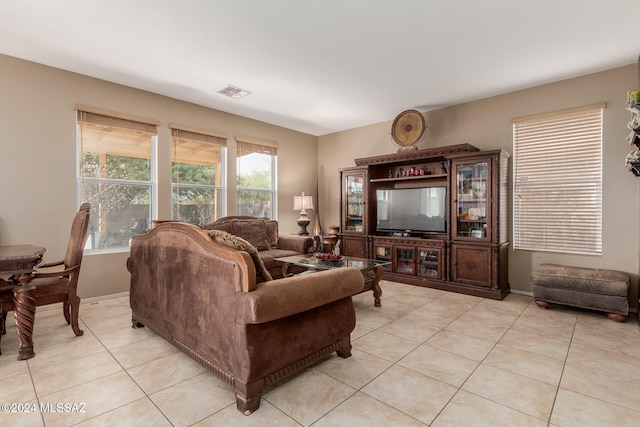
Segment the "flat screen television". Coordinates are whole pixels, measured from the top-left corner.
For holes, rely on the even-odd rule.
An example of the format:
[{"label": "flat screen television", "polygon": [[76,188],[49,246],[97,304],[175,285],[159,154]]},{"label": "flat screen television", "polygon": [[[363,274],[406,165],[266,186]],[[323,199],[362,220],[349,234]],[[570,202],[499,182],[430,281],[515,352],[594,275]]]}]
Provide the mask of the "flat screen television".
[{"label": "flat screen television", "polygon": [[377,232],[425,233],[446,232],[447,187],[436,187],[392,189],[376,189],[377,221]]}]

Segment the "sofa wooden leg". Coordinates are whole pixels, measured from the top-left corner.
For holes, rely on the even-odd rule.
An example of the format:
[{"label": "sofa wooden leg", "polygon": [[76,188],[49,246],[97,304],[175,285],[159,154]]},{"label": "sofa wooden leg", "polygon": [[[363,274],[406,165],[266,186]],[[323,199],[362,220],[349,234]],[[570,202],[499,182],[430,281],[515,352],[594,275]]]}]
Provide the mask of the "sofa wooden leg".
[{"label": "sofa wooden leg", "polygon": [[624,315],[613,313],[607,313],[608,318],[615,322],[623,322],[626,320],[626,316]]},{"label": "sofa wooden leg", "polygon": [[350,339],[350,335],[345,336],[347,337],[342,338],[341,343],[341,348],[336,351],[337,355],[343,358],[347,358],[351,356],[353,354],[351,353],[352,345]]},{"label": "sofa wooden leg", "polygon": [[550,304],[549,303],[545,301],[535,300],[536,304],[541,308],[543,309],[547,309],[550,308]]},{"label": "sofa wooden leg", "polygon": [[264,380],[255,381],[246,385],[236,377],[234,381],[234,386],[236,399],[237,409],[245,415],[249,415],[259,409],[259,408],[264,387]]},{"label": "sofa wooden leg", "polygon": [[137,320],[133,315],[131,320],[132,322],[132,328],[136,329],[137,328],[141,328],[145,326]]},{"label": "sofa wooden leg", "polygon": [[252,396],[248,397],[242,393],[236,392],[236,399],[237,409],[245,415],[249,415],[259,409],[261,399],[262,395],[262,390],[259,393]]}]

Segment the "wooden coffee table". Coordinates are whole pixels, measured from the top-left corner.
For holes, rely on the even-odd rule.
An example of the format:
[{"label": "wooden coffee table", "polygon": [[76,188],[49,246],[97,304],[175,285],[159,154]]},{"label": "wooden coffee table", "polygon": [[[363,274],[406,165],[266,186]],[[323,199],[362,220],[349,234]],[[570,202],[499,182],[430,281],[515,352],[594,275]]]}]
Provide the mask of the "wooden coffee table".
[{"label": "wooden coffee table", "polygon": [[347,267],[354,267],[360,270],[365,280],[363,288],[357,294],[368,291],[373,291],[374,301],[374,306],[380,307],[382,291],[379,285],[379,282],[383,274],[383,267],[391,263],[387,261],[382,261],[343,256],[340,261],[334,262],[323,261],[316,259],[315,254],[307,254],[275,258],[274,260],[282,263],[283,276],[286,277],[290,275],[288,271],[289,266],[293,265],[301,267],[306,267],[308,271],[317,271],[328,270]]}]

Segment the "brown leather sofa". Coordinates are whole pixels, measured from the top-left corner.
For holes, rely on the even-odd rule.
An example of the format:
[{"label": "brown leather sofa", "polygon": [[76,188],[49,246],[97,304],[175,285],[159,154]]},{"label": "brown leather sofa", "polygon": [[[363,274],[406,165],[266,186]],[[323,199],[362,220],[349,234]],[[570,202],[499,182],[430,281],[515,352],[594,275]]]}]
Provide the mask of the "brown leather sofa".
[{"label": "brown leather sofa", "polygon": [[131,274],[130,299],[133,327],[147,326],[212,371],[235,388],[238,410],[248,415],[259,408],[261,396],[265,387],[301,370],[333,352],[344,358],[351,356],[350,334],[355,326],[355,312],[351,296],[363,289],[362,273],[354,268],[344,268],[256,283],[256,268],[249,254],[213,239],[204,230],[189,224],[171,222],[158,225],[147,233],[133,238],[127,266]]},{"label": "brown leather sofa", "polygon": [[[221,230],[240,237],[246,240],[256,247],[260,257],[272,278],[283,278],[282,267],[279,262],[274,261],[275,258],[309,253],[314,244],[313,238],[306,236],[279,234],[277,220],[267,220],[246,216],[229,216],[221,218],[213,223],[201,227],[206,230]],[[298,272],[294,266],[292,272]]]}]

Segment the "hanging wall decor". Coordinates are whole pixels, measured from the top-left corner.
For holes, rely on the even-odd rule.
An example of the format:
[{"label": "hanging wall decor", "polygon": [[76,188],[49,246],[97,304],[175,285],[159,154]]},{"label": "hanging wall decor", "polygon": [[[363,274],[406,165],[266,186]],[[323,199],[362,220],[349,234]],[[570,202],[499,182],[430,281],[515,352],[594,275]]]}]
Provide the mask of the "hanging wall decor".
[{"label": "hanging wall decor", "polygon": [[406,110],[399,114],[395,119],[392,125],[391,134],[394,143],[399,147],[398,151],[413,149],[417,149],[416,144],[423,138],[426,128],[424,115],[417,110]]},{"label": "hanging wall decor", "polygon": [[[635,175],[633,176],[640,176],[640,89],[636,89],[628,91],[627,96],[627,108],[631,113],[631,118],[628,124],[630,132],[626,139],[629,144],[633,149],[633,151],[629,152],[625,159],[625,167]],[[638,59],[638,87],[640,88],[640,57]]]}]

